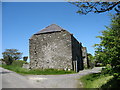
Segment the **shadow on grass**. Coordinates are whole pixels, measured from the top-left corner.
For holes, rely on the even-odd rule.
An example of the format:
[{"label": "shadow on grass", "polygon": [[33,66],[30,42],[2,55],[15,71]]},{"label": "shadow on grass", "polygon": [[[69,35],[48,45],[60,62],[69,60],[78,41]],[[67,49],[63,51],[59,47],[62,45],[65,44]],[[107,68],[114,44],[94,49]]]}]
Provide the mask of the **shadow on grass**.
[{"label": "shadow on grass", "polygon": [[[106,83],[99,88],[106,88],[110,89],[114,88],[120,88],[120,80],[115,79],[117,78],[113,78],[111,79]],[[120,89],[119,89],[119,90],[120,90]]]},{"label": "shadow on grass", "polygon": [[[116,79],[117,78],[114,78],[110,79],[107,83],[103,84],[100,88],[104,88],[103,89],[105,88],[110,89],[115,88],[120,88],[120,80]],[[93,80],[98,79],[100,78],[102,74],[100,73],[95,73],[91,75],[91,81],[95,81]],[[104,75],[107,76],[107,75],[108,74]],[[119,89],[119,90],[120,90],[120,89]]]},{"label": "shadow on grass", "polygon": [[94,73],[95,74],[91,74],[84,76],[80,79],[82,82],[84,86],[84,88],[100,88],[98,89],[103,90],[106,89],[104,90],[108,89],[106,90],[116,88],[120,88],[120,81],[119,81],[112,76],[108,74]]},{"label": "shadow on grass", "polygon": [[100,77],[101,74],[99,73],[95,73],[88,75],[86,78],[86,80],[90,80],[93,81]]}]

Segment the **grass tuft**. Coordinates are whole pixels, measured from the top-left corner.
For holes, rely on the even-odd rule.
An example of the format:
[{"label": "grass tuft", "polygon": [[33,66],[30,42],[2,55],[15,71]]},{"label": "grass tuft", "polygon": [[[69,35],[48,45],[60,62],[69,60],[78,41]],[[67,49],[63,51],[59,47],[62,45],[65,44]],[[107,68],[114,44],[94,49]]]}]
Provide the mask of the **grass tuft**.
[{"label": "grass tuft", "polygon": [[17,73],[24,74],[38,75],[53,75],[66,74],[71,74],[76,72],[73,71],[68,71],[53,69],[45,69],[43,70],[39,69],[29,70],[18,66],[8,65],[2,65],[3,68],[13,71]]},{"label": "grass tuft", "polygon": [[82,81],[84,88],[99,88],[108,82],[109,82],[109,79],[110,81],[113,77],[113,76],[106,74],[107,75],[103,75],[99,73],[96,73],[92,74],[86,75],[80,78],[81,82]]}]

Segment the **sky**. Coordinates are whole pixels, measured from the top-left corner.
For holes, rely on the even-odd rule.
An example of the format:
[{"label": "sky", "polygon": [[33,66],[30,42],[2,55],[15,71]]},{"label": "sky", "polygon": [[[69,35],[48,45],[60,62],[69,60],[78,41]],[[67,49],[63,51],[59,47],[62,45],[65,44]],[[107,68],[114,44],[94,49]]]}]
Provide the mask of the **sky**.
[{"label": "sky", "polygon": [[[17,49],[24,54],[21,56],[29,56],[29,39],[32,35],[51,24],[56,24],[60,26],[74,35],[76,39],[80,42],[81,42],[84,47],[87,47],[87,52],[92,54],[93,56],[94,54],[94,47],[91,47],[95,44],[100,42],[101,41],[97,38],[95,37],[101,35],[100,31],[105,30],[106,30],[105,26],[109,26],[110,22],[110,15],[109,17],[108,13],[96,14],[80,15],[77,13],[75,12],[79,9],[77,7],[67,2],[3,2],[2,5],[2,50],[1,52],[5,51],[5,49]],[[2,58],[2,54],[0,54],[0,58]]]}]

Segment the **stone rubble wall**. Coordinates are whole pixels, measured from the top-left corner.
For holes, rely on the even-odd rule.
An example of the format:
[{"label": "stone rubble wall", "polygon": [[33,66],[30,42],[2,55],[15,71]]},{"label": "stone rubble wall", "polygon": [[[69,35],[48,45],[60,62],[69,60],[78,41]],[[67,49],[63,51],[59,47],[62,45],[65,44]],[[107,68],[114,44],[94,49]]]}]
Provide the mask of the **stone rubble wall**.
[{"label": "stone rubble wall", "polygon": [[30,67],[30,65],[28,64],[23,64],[22,68],[29,69]]},{"label": "stone rubble wall", "polygon": [[89,64],[87,56],[87,51],[86,47],[82,47],[82,56],[83,58],[84,68],[88,68],[88,62]]},{"label": "stone rubble wall", "polygon": [[[83,70],[83,59],[82,59],[82,44],[76,40],[76,38],[73,35],[71,36],[71,40],[72,40],[72,59],[73,59],[73,61],[75,61],[77,63],[75,66],[73,62],[73,68],[74,68],[74,71],[77,71],[78,72],[79,70]],[[77,68],[75,69],[74,66],[76,67],[77,66]],[[76,69],[77,69],[77,70]]]},{"label": "stone rubble wall", "polygon": [[71,36],[69,32],[63,30],[63,31],[51,33],[40,34],[38,35],[33,35],[29,41],[30,63],[30,68],[33,69],[46,69],[50,68],[59,69],[72,69],[72,52],[71,48],[72,50],[71,41]]}]

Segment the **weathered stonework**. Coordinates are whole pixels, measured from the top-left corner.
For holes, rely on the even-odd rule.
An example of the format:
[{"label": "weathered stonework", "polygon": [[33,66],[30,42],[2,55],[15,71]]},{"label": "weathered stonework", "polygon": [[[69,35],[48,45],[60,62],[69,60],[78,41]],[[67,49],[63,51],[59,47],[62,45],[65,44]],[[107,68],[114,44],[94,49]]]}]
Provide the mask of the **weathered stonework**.
[{"label": "weathered stonework", "polygon": [[4,64],[5,65],[7,64],[3,61],[1,59],[0,61],[0,65]]},{"label": "weathered stonework", "polygon": [[0,61],[0,65],[2,65],[2,61]]},{"label": "weathered stonework", "polygon": [[71,42],[72,46],[72,53],[73,67],[76,72],[78,72],[79,70],[83,70],[83,65],[82,52],[82,44],[75,39],[73,35],[71,37],[72,44]]},{"label": "weathered stonework", "polygon": [[82,47],[82,54],[83,60],[84,68],[88,68],[89,66],[89,61],[87,55],[87,51],[86,47]]},{"label": "weathered stonework", "polygon": [[67,31],[58,26],[54,24],[52,24],[39,32],[33,35],[29,40],[29,44],[30,60],[30,68],[33,69],[46,69],[50,68],[59,69],[65,69],[69,70],[71,69],[77,72],[78,71],[83,69],[82,49],[82,45],[74,38],[74,36]]},{"label": "weathered stonework", "polygon": [[29,64],[23,64],[22,68],[29,69],[30,68]]}]

